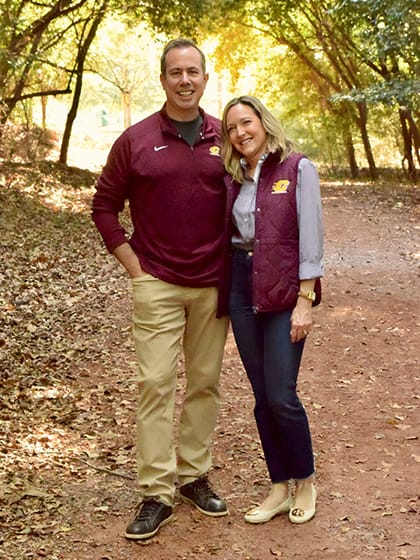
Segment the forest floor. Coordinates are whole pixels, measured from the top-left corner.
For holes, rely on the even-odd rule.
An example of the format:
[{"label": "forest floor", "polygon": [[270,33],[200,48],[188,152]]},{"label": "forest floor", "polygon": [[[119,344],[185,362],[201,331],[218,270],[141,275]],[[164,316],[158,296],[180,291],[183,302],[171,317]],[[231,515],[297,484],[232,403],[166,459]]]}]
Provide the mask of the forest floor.
[{"label": "forest floor", "polygon": [[[269,484],[252,413],[253,400],[230,333],[228,338],[221,380],[222,405],[214,439],[214,466],[210,481],[229,504],[230,515],[220,519],[209,518],[177,500],[174,521],[145,543],[124,540],[124,528],[132,519],[139,497],[135,479],[135,455],[136,365],[130,330],[131,305],[128,282],[122,269],[107,255],[88,215],[95,175],[87,171],[65,169],[47,163],[29,166],[4,165],[0,173],[0,560],[193,560],[329,560],[404,560],[420,558],[419,503],[419,287],[418,276],[420,231],[418,191],[394,177],[379,183],[323,180],[326,270],[322,304],[315,312],[315,327],[308,337],[300,378],[300,394],[310,418],[317,466],[318,508],[314,520],[302,526],[292,525],[284,515],[258,527],[244,523],[243,513],[266,494]],[[178,408],[185,378],[180,360]]]}]

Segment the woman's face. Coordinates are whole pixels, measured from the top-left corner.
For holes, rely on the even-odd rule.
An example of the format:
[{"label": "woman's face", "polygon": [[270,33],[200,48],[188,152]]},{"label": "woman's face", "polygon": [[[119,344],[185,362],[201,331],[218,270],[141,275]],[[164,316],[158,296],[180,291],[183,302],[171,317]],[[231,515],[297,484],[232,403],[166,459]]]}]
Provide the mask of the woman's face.
[{"label": "woman's face", "polygon": [[228,111],[226,117],[226,129],[231,143],[236,150],[247,159],[248,163],[255,166],[259,159],[266,152],[266,132],[260,119],[251,107],[245,104],[240,103],[231,107]]}]

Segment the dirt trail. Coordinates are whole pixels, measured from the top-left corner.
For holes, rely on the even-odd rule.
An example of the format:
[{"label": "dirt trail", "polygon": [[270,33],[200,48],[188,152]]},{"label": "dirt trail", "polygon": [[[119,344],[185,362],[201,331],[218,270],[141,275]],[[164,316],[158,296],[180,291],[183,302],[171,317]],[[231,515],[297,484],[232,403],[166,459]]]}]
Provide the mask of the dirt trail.
[{"label": "dirt trail", "polygon": [[[185,504],[177,503],[174,521],[145,543],[127,542],[121,535],[132,516],[138,498],[134,478],[135,361],[129,333],[129,301],[124,289],[101,297],[101,329],[97,334],[106,351],[101,361],[81,364],[68,381],[70,391],[77,396],[75,417],[51,441],[50,460],[27,456],[16,442],[16,480],[26,466],[32,471],[32,486],[46,494],[43,498],[32,491],[14,501],[10,498],[4,507],[29,508],[25,523],[15,511],[14,530],[0,546],[1,559],[96,560],[212,560],[324,560],[415,559],[420,557],[418,502],[419,461],[419,301],[418,263],[419,223],[413,202],[403,196],[369,192],[368,187],[323,185],[326,242],[326,272],[323,303],[315,313],[316,326],[308,338],[300,380],[300,393],[311,421],[317,466],[318,508],[316,517],[303,527],[290,524],[285,516],[256,527],[243,522],[243,512],[266,493],[268,482],[252,414],[252,396],[230,335],[227,344],[222,377],[222,406],[215,437],[212,482],[229,503],[230,516],[218,519],[206,518]],[[34,503],[39,503],[38,512],[33,511]],[[120,274],[113,267],[107,273]],[[180,374],[180,393],[184,381]]]}]

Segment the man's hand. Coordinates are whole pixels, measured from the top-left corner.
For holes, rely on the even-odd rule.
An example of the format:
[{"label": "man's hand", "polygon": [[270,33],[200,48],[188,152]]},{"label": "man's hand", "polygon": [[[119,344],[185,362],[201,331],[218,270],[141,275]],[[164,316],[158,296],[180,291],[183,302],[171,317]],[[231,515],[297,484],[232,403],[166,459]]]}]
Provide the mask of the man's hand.
[{"label": "man's hand", "polygon": [[144,272],[141,267],[139,260],[137,256],[132,249],[128,242],[117,247],[112,253],[123,266],[126,270],[131,278],[142,276]]}]

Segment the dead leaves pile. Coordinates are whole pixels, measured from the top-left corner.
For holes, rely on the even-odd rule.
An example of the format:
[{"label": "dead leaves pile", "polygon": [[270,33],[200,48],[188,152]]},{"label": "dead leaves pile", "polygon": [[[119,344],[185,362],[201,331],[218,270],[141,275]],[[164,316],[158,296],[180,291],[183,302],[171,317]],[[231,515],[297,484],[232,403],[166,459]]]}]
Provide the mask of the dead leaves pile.
[{"label": "dead leaves pile", "polygon": [[[114,520],[135,505],[134,482],[135,360],[130,331],[130,310],[125,272],[107,254],[88,213],[96,177],[92,173],[44,162],[38,165],[2,166],[0,179],[0,559],[47,558],[51,560],[90,558],[88,553],[72,554],[72,546],[84,551],[100,546],[91,532],[96,525],[106,528],[107,516]],[[340,546],[355,545],[368,559],[380,549],[384,554],[393,527],[399,532],[397,558],[409,558],[415,542],[412,518],[417,512],[411,488],[419,457],[413,446],[419,441],[414,422],[415,396],[412,390],[414,323],[406,318],[414,312],[414,299],[405,274],[395,268],[396,282],[388,270],[401,254],[410,271],[414,269],[414,212],[406,219],[404,208],[414,208],[416,191],[402,186],[396,193],[379,190],[370,201],[370,190],[341,184],[327,186],[326,218],[332,217],[329,230],[329,275],[326,282],[327,298],[319,312],[320,323],[307,343],[317,347],[301,385],[301,396],[314,419],[314,435],[320,473],[321,507],[325,513],[317,529],[319,539],[328,535]],[[225,395],[217,432],[216,460],[237,510],[260,498],[267,476],[252,416],[250,391],[232,344],[227,350],[223,379]],[[350,265],[352,242],[359,247],[361,226],[367,231],[381,231],[379,256],[369,261],[368,269]],[[398,215],[390,241],[387,228],[366,229],[382,208]],[[333,214],[347,200],[349,222],[354,209],[353,197],[359,201],[360,215],[352,233]],[[228,546],[238,558],[246,553],[240,523],[228,534]],[[131,558],[131,548],[125,557],[116,543],[118,557],[107,553],[113,544],[111,535],[102,549],[102,558]],[[398,284],[397,299],[374,298],[380,281],[387,298]],[[192,556],[205,554],[190,532],[183,539],[191,539]],[[277,544],[269,549],[271,557],[283,555]],[[382,491],[367,498],[365,494],[380,485]],[[381,267],[384,253],[387,267]],[[400,311],[409,302],[410,310]],[[210,554],[218,555],[218,546]]]},{"label": "dead leaves pile", "polygon": [[[0,547],[14,540],[16,545],[34,536],[47,537],[70,530],[66,520],[64,501],[57,491],[42,488],[42,473],[60,465],[74,474],[89,467],[80,461],[98,458],[97,446],[89,443],[100,433],[111,442],[100,464],[113,472],[133,460],[132,445],[120,441],[114,458],[112,450],[113,427],[121,428],[121,412],[130,407],[130,403],[121,404],[128,385],[134,385],[134,379],[128,379],[125,387],[111,389],[100,382],[95,391],[84,392],[83,377],[106,361],[106,368],[115,367],[122,353],[131,351],[130,329],[104,320],[107,314],[113,314],[113,306],[121,306],[120,315],[126,305],[128,326],[129,312],[126,300],[127,282],[123,271],[106,253],[88,213],[96,177],[91,173],[44,163],[38,166],[4,166],[0,172],[0,427]],[[94,406],[105,403],[104,411]],[[74,440],[74,448],[68,449],[68,443]],[[118,347],[115,353],[110,352],[111,346]],[[78,458],[69,465],[69,457]],[[42,558],[42,546],[36,553]],[[14,558],[10,550],[6,558]],[[55,557],[48,551],[48,559]]]}]

